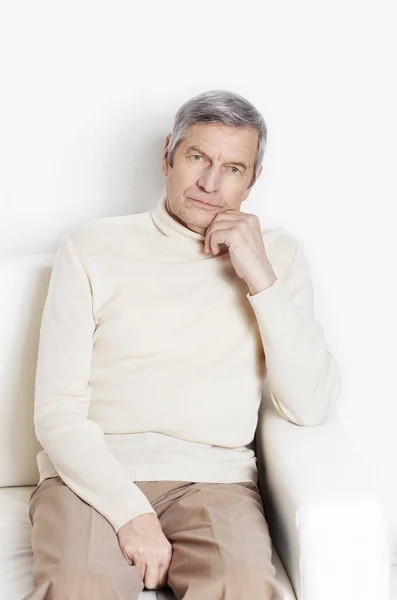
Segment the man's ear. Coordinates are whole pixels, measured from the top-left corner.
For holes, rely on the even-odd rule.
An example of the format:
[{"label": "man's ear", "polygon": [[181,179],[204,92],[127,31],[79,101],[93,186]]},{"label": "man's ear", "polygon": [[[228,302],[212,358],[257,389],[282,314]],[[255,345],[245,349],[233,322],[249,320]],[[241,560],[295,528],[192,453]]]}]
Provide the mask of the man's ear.
[{"label": "man's ear", "polygon": [[166,138],[164,146],[164,150],[162,164],[162,170],[167,177],[168,173],[169,167],[167,160],[168,152],[168,148],[172,133],[169,133]]}]

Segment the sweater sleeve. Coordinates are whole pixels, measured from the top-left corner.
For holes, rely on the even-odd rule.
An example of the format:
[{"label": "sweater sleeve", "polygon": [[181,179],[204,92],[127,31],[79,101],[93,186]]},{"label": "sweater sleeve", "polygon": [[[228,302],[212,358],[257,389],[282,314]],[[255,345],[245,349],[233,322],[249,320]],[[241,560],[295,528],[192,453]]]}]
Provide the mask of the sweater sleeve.
[{"label": "sweater sleeve", "polygon": [[156,513],[139,487],[124,474],[120,464],[106,446],[104,432],[100,425],[88,417],[92,388],[89,384],[94,334],[96,326],[93,309],[93,298],[90,280],[80,261],[76,250],[69,236],[63,236],[54,261],[41,324],[35,383],[34,417],[36,436],[51,460],[60,477],[76,494],[93,507],[108,520],[116,532],[123,525],[139,514]]},{"label": "sweater sleeve", "polygon": [[277,411],[287,420],[300,426],[313,426],[321,424],[332,411],[337,403],[341,386],[341,379],[339,367],[324,338],[323,328],[315,318],[313,312],[313,288],[310,272],[310,265],[305,257],[303,241],[296,240],[295,253],[284,274],[280,274],[271,286],[252,296],[248,293],[247,297],[255,313],[264,349],[269,383],[270,397]]}]

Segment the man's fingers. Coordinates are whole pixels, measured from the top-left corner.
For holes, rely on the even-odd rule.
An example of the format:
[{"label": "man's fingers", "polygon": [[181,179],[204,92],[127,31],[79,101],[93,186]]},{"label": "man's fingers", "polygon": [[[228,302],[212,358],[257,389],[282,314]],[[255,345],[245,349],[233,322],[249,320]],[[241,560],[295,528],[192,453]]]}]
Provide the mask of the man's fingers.
[{"label": "man's fingers", "polygon": [[205,248],[208,248],[208,241],[215,232],[219,230],[225,230],[229,229],[231,230],[244,228],[252,230],[252,228],[260,231],[260,222],[257,216],[252,214],[229,210],[225,212],[221,212],[216,215],[208,227],[205,233]]},{"label": "man's fingers", "polygon": [[[137,568],[139,575],[143,583],[145,581],[146,565],[143,563],[135,563],[135,567]],[[131,563],[134,564],[134,563],[135,562]]]},{"label": "man's fingers", "polygon": [[135,565],[142,580],[144,585],[147,589],[154,589],[159,587],[163,587],[167,584],[168,574],[168,568],[154,564],[146,564],[148,565],[143,564],[137,564]]},{"label": "man's fingers", "polygon": [[210,249],[209,246],[209,241],[213,231],[217,229],[216,228],[220,226],[223,227],[229,227],[229,222],[224,221],[220,223],[218,222],[220,221],[213,220],[211,224],[206,229],[204,241],[205,249]]},{"label": "man's fingers", "polygon": [[227,242],[228,236],[232,235],[231,234],[229,229],[222,229],[214,231],[210,235],[210,245],[211,251],[215,254],[219,252],[219,245],[224,244],[228,245]]},{"label": "man's fingers", "polygon": [[209,249],[210,243],[211,238],[214,232],[218,230],[222,230],[229,229],[230,227],[228,222],[223,221],[219,221],[209,226],[206,231],[205,236],[204,245],[205,243],[205,249]]},{"label": "man's fingers", "polygon": [[160,565],[159,574],[159,586],[164,587],[167,583],[167,581],[168,569]]},{"label": "man's fingers", "polygon": [[159,565],[155,563],[154,564],[150,563],[146,565],[146,569],[144,583],[146,588],[149,589],[154,589],[158,585],[159,575]]}]

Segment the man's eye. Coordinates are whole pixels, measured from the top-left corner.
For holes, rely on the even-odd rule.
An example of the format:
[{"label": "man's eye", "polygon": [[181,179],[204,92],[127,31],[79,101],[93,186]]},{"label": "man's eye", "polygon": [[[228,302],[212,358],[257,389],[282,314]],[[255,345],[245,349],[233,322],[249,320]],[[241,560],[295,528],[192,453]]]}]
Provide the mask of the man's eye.
[{"label": "man's eye", "polygon": [[202,155],[198,154],[195,154],[191,156],[195,157],[202,157]]},{"label": "man's eye", "polygon": [[236,169],[232,172],[235,173],[241,173],[241,172],[237,167],[233,166],[232,165],[231,169]]}]

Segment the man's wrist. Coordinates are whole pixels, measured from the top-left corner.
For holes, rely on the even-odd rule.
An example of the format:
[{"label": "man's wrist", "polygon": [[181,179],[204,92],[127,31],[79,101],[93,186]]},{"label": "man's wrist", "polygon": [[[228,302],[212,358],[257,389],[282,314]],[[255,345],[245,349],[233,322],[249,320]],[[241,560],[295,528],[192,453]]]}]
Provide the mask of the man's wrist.
[{"label": "man's wrist", "polygon": [[256,278],[251,281],[246,280],[249,290],[250,295],[252,296],[259,293],[264,290],[270,287],[277,279],[277,277],[273,270],[271,265],[260,277]]}]

